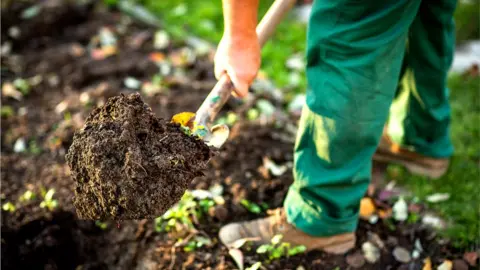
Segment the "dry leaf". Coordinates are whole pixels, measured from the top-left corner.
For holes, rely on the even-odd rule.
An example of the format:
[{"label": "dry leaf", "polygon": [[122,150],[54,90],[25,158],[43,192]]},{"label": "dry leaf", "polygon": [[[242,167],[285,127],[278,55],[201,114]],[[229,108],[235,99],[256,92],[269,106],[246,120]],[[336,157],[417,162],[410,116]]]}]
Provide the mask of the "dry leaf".
[{"label": "dry leaf", "polygon": [[389,209],[384,210],[380,209],[378,211],[378,216],[382,219],[386,219],[391,217],[392,215],[392,210],[391,208]]},{"label": "dry leaf", "polygon": [[4,83],[2,87],[2,95],[5,96],[14,98],[18,100],[19,101],[21,101],[23,97],[22,93],[16,89],[12,83]]},{"label": "dry leaf", "polygon": [[435,216],[431,214],[425,214],[423,218],[422,219],[422,223],[426,225],[432,226],[434,228],[441,229],[445,227],[445,223],[440,218]]},{"label": "dry leaf", "polygon": [[393,251],[393,255],[396,260],[403,263],[407,263],[410,262],[411,258],[409,251],[402,247],[396,247]]},{"label": "dry leaf", "polygon": [[238,249],[230,249],[229,252],[229,254],[233,259],[237,265],[240,270],[243,270],[244,268],[244,257],[242,251]]},{"label": "dry leaf", "polygon": [[275,176],[280,176],[284,174],[287,170],[288,169],[286,165],[279,165],[277,164],[268,157],[266,155],[263,159],[263,166],[267,169]]},{"label": "dry leaf", "polygon": [[360,216],[363,220],[364,219],[368,220],[370,216],[371,216],[375,213],[376,209],[375,205],[372,199],[370,198],[366,197],[362,199],[360,205]]},{"label": "dry leaf", "polygon": [[149,55],[149,58],[152,62],[157,63],[165,61],[166,58],[164,54],[159,52],[154,52]]},{"label": "dry leaf", "polygon": [[422,269],[423,270],[432,270],[432,265],[430,257],[427,257],[424,261],[424,265]]},{"label": "dry leaf", "polygon": [[195,113],[191,112],[180,112],[182,113],[175,114],[172,118],[171,122],[180,124],[181,126],[185,127],[189,127],[192,129],[194,128],[192,127],[191,127],[193,123],[192,123],[195,116]]},{"label": "dry leaf", "polygon": [[452,270],[453,266],[453,265],[452,261],[448,260],[445,260],[442,264],[437,267],[437,270]]}]

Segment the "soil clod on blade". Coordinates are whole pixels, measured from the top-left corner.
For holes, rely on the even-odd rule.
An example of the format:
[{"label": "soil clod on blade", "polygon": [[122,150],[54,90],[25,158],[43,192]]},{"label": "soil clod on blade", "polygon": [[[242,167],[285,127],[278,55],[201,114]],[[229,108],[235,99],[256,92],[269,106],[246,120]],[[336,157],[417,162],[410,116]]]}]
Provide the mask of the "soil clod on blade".
[{"label": "soil clod on blade", "polygon": [[143,102],[139,94],[109,98],[105,105],[94,110],[87,119],[84,128],[76,133],[66,158],[76,185],[74,203],[79,217],[83,219],[107,219],[122,220],[152,218],[160,216],[181,198],[193,178],[200,176],[212,154],[210,148],[197,138],[184,134],[177,125],[155,117],[148,105]]}]

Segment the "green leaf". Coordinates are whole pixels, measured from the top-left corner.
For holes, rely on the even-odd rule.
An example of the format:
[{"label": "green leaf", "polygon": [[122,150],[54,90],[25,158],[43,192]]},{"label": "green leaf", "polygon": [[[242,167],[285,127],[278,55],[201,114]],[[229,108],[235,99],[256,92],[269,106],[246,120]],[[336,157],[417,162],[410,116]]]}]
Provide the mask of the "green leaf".
[{"label": "green leaf", "polygon": [[271,249],[272,247],[271,245],[265,244],[260,246],[259,246],[256,251],[256,253],[261,254],[265,253]]},{"label": "green leaf", "polygon": [[107,228],[107,223],[103,222],[99,220],[97,220],[96,222],[95,220],[95,225],[101,229],[104,230],[108,229]]},{"label": "green leaf", "polygon": [[414,224],[418,221],[419,217],[419,215],[415,213],[411,212],[413,213],[410,213],[407,219],[407,223],[410,224]]},{"label": "green leaf", "polygon": [[253,213],[257,214],[261,213],[262,210],[261,210],[260,206],[259,206],[255,203],[249,201],[245,199],[242,199],[240,203],[248,210]]},{"label": "green leaf", "polygon": [[55,194],[55,189],[49,189],[47,193],[46,193],[44,197],[45,201],[51,201],[53,198],[54,192]]},{"label": "green leaf", "polygon": [[260,114],[258,109],[252,108],[247,111],[247,119],[251,121],[255,120],[259,117],[259,113]]},{"label": "green leaf", "polygon": [[189,241],[185,247],[184,246],[184,251],[186,252],[190,252],[195,250],[196,246],[196,245],[195,241]]},{"label": "green leaf", "polygon": [[52,200],[49,205],[49,210],[52,210],[58,206],[58,201],[56,200]]},{"label": "green leaf", "polygon": [[272,259],[276,259],[281,258],[284,253],[284,249],[282,248],[274,248],[271,252],[269,258]]},{"label": "green leaf", "polygon": [[278,234],[276,235],[273,237],[272,236],[271,242],[273,245],[277,245],[282,240],[283,236],[284,235]]},{"label": "green leaf", "polygon": [[14,115],[14,111],[12,107],[10,106],[5,106],[5,105],[1,107],[1,112],[0,112],[2,117],[9,117]]},{"label": "green leaf", "polygon": [[2,209],[5,211],[11,212],[11,213],[15,211],[16,209],[15,205],[14,204],[10,202],[7,202],[2,205]]},{"label": "green leaf", "polygon": [[13,83],[16,89],[17,88],[24,96],[26,95],[30,92],[30,88],[31,88],[27,80],[20,78],[16,79],[15,79]]},{"label": "green leaf", "polygon": [[21,202],[28,201],[35,199],[36,195],[32,191],[28,190],[26,191],[25,192],[25,193],[20,196],[20,200]]},{"label": "green leaf", "polygon": [[300,246],[296,246],[290,249],[288,249],[288,254],[289,256],[293,256],[298,254],[303,253],[306,251],[306,246],[302,245],[298,245]]},{"label": "green leaf", "polygon": [[211,239],[206,237],[201,236],[197,236],[195,239],[196,243],[196,247],[201,247],[205,245],[206,246],[210,246],[212,243]]}]

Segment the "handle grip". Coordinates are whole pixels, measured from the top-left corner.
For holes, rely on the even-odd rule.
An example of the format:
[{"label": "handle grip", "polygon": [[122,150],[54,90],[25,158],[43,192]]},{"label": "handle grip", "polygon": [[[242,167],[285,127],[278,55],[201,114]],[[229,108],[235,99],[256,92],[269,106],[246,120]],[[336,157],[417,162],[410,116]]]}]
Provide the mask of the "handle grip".
[{"label": "handle grip", "polygon": [[[212,122],[218,113],[229,98],[234,87],[228,75],[224,74],[216,84],[196,113],[195,120],[198,124],[204,125],[208,122]],[[263,46],[273,33],[276,27],[280,22],[283,17],[291,8],[296,1],[297,0],[276,0],[269,9],[257,26],[256,30],[258,37],[260,46],[263,47]]]}]

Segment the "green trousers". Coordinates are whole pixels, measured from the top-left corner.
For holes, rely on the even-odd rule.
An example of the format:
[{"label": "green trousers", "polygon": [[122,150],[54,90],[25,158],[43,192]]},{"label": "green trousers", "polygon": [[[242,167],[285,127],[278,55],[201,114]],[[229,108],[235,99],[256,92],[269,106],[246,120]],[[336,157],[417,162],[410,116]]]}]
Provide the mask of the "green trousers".
[{"label": "green trousers", "polygon": [[[301,117],[295,151],[294,181],[284,202],[288,220],[304,232],[316,236],[325,236],[355,231],[358,222],[359,202],[365,193],[371,177],[372,158],[387,120],[393,137],[421,154],[434,157],[448,157],[452,155],[453,149],[449,136],[450,109],[448,104],[447,73],[451,65],[454,47],[454,29],[453,15],[457,1],[449,0],[426,1],[414,0],[359,1],[355,0],[332,1],[315,0],[308,27],[307,50],[307,77],[309,85],[306,104]],[[392,107],[394,114],[388,115],[395,96],[404,97],[403,110]],[[404,87],[398,96],[396,89],[402,76]]]}]

